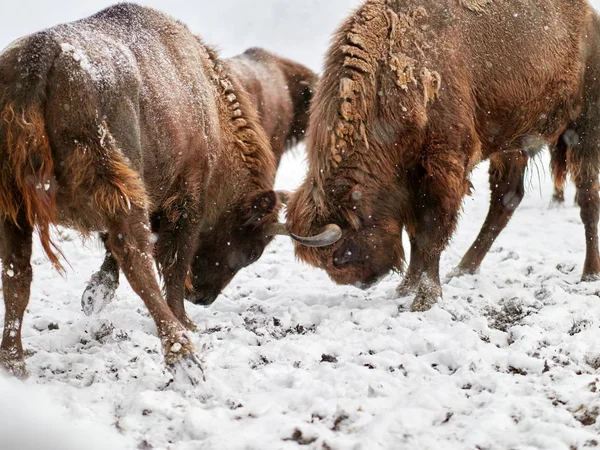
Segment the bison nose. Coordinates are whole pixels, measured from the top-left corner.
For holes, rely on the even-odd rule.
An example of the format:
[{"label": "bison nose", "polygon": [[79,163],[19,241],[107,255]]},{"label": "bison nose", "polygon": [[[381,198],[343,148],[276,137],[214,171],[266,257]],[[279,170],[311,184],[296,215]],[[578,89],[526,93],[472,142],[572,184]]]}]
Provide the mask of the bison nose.
[{"label": "bison nose", "polygon": [[353,242],[349,242],[339,248],[334,254],[334,265],[337,267],[342,267],[350,265],[359,263],[361,261],[360,252],[357,246]]},{"label": "bison nose", "polygon": [[218,296],[218,292],[217,294],[204,292],[190,292],[188,291],[186,296],[187,300],[194,304],[198,305],[207,306],[211,305],[216,299]]}]

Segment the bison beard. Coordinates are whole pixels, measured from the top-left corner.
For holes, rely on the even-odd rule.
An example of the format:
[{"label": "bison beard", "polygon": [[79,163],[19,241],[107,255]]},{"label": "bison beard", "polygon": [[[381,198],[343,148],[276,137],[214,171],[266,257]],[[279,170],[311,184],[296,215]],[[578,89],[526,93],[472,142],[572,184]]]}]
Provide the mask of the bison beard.
[{"label": "bison beard", "polygon": [[[153,10],[130,4],[119,4],[86,19],[48,29],[17,41],[0,54],[0,253],[6,314],[0,353],[0,364],[17,375],[26,375],[21,338],[23,317],[29,298],[32,270],[30,262],[33,229],[38,226],[44,249],[56,267],[60,266],[49,233],[50,226],[62,224],[86,233],[105,231],[105,243],[136,293],[143,299],[156,324],[168,367],[187,368],[198,364],[192,343],[182,325],[188,322],[183,306],[185,280],[194,257],[209,266],[234,255],[239,264],[225,273],[209,272],[203,280],[215,291],[220,290],[240,267],[258,257],[273,236],[268,229],[276,223],[280,203],[272,189],[276,162],[255,112],[238,83],[228,78],[215,54],[181,24]],[[154,274],[155,257],[165,284],[166,303]],[[232,243],[212,252],[204,242],[217,239]],[[151,220],[160,240],[153,252]]]},{"label": "bison beard", "polygon": [[309,175],[288,203],[288,222],[291,232],[307,235],[329,222],[340,224],[344,235],[335,246],[320,250],[295,245],[298,257],[325,270],[337,282],[367,287],[391,270],[402,270],[404,256],[401,241],[401,230],[407,230],[411,246],[410,264],[398,291],[401,295],[416,294],[412,310],[428,310],[441,295],[439,259],[455,228],[464,195],[470,192],[469,174],[480,160],[491,158],[490,175],[493,186],[492,206],[477,242],[461,263],[461,269],[477,267],[497,234],[506,225],[523,194],[522,175],[527,159],[526,150],[548,144],[553,152],[553,172],[560,183],[569,171],[577,187],[587,247],[582,279],[596,279],[600,273],[597,228],[599,212],[597,143],[600,136],[597,108],[600,92],[600,21],[585,0],[570,2],[562,0],[509,2],[460,0],[426,1],[367,0],[339,29],[327,54],[325,69],[314,95],[307,137]]}]

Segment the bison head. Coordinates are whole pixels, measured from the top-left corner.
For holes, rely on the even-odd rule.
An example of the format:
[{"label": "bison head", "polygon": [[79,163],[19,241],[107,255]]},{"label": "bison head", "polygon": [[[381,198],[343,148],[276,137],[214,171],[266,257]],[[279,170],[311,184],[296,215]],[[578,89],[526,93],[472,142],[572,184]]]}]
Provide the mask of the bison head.
[{"label": "bison head", "polygon": [[228,284],[239,270],[258,260],[267,246],[275,235],[288,235],[303,245],[315,248],[331,245],[341,238],[341,231],[337,225],[330,225],[313,237],[305,237],[292,234],[287,230],[287,225],[278,222],[277,217],[282,198],[286,198],[289,193],[269,190],[251,194],[246,197],[241,207],[224,216],[212,229],[200,236],[200,242],[191,266],[192,285],[185,297],[194,304],[211,305],[219,294]]},{"label": "bison head", "polygon": [[339,284],[350,284],[363,289],[369,288],[392,270],[401,270],[404,256],[401,238],[401,227],[395,213],[393,193],[386,191],[377,193],[362,185],[344,182],[338,179],[328,186],[319,189],[312,181],[307,179],[304,183],[292,196],[288,204],[288,227],[293,234],[309,235],[319,232],[325,224],[335,223],[341,227],[341,237],[334,245],[316,248],[304,245],[301,241],[296,243],[296,255],[301,259],[326,271],[332,280]]},{"label": "bison head", "polygon": [[268,243],[272,240],[273,234],[269,232],[270,228],[277,223],[277,217],[280,204],[275,192],[270,190],[248,194],[237,208],[233,208],[229,213],[222,216],[212,229],[200,235],[199,245],[191,265],[192,289],[187,292],[187,299],[196,304],[208,305],[214,302],[218,295],[229,283],[238,271],[256,261],[262,254]]}]

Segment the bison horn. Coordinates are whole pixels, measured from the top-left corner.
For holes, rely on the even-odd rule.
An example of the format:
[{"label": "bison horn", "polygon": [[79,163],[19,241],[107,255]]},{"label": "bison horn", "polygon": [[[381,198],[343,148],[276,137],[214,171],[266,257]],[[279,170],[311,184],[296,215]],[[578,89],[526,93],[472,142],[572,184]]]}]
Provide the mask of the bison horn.
[{"label": "bison horn", "polygon": [[315,236],[309,237],[304,237],[298,236],[292,233],[289,234],[295,241],[305,246],[312,247],[325,247],[333,244],[340,240],[342,236],[342,230],[338,225],[334,224],[327,224],[321,233]]},{"label": "bison horn", "polygon": [[283,235],[289,236],[297,242],[305,246],[312,247],[325,247],[334,244],[342,237],[342,230],[337,224],[330,224],[326,225],[321,233],[315,236],[307,237],[299,236],[289,232],[286,225],[282,223],[277,223],[272,225],[267,229],[266,233],[268,236]]}]

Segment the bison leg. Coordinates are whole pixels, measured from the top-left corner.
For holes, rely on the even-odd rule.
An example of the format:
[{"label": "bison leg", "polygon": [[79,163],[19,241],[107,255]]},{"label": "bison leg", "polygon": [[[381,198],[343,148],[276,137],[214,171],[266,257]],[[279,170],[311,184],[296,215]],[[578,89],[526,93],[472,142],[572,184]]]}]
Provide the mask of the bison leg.
[{"label": "bison leg", "polygon": [[[583,271],[582,281],[591,281],[600,279],[600,257],[598,247],[598,224],[600,213],[600,203],[598,178],[600,157],[597,150],[598,132],[585,132],[577,129],[577,139],[572,138],[573,131],[569,130],[570,155],[569,162],[571,173],[576,186],[576,199],[580,209],[580,216],[584,226],[586,242],[586,254]],[[596,130],[598,126],[594,124],[588,127],[589,130]]]},{"label": "bison leg", "polygon": [[596,174],[590,178],[576,180],[577,192],[577,201],[580,208],[580,215],[585,228],[586,248],[586,254],[582,278],[582,281],[592,281],[600,279],[600,258],[598,248],[598,227],[600,204],[598,179],[598,173],[596,169]]},{"label": "bison leg", "polygon": [[164,279],[167,303],[177,319],[188,329],[192,331],[197,331],[197,327],[191,319],[187,316],[184,305],[185,283],[188,272],[197,244],[197,229],[194,225],[195,222],[188,217],[182,217],[174,224],[169,222],[165,219],[161,222],[157,250],[157,259]]},{"label": "bison leg", "polygon": [[480,232],[476,239],[462,259],[457,268],[453,271],[452,275],[474,274],[479,268],[481,263],[501,231],[505,228],[522,199],[524,195],[524,175],[527,164],[528,158],[524,152],[516,152],[498,155],[491,158],[489,170],[489,179],[491,194],[489,210],[487,216]]},{"label": "bison leg", "polygon": [[168,366],[172,366],[187,361],[200,365],[194,353],[194,347],[185,330],[163,299],[154,271],[150,228],[148,219],[141,209],[135,208],[127,215],[122,215],[112,220],[108,228],[108,237],[107,242],[108,248],[116,258],[132,288],[144,301],[157,327],[158,334],[161,339],[165,355],[165,359]]},{"label": "bison leg", "polygon": [[[100,312],[104,307],[113,300],[116,291],[119,285],[119,272],[120,268],[118,262],[111,252],[107,250],[105,256],[103,263],[99,271],[95,272],[88,283],[81,300],[82,309],[87,316]],[[106,248],[108,235],[103,232],[100,236]]]},{"label": "bison leg", "polygon": [[455,229],[463,196],[466,192],[465,188],[468,184],[464,168],[461,163],[462,159],[459,154],[454,155],[442,148],[425,148],[424,153],[432,159],[425,160],[418,179],[411,183],[414,212],[415,223],[406,224],[407,231],[415,236],[411,241],[411,255],[414,255],[416,263],[414,274],[410,274],[411,279],[418,279],[416,290],[416,296],[410,308],[414,311],[424,311],[430,309],[442,295],[442,291],[439,276],[439,266],[440,256]]},{"label": "bison leg", "polygon": [[398,295],[402,297],[410,295],[416,292],[417,290],[423,269],[423,262],[421,254],[417,246],[416,236],[410,233],[409,236],[411,247],[411,251],[409,265],[404,276],[403,280],[396,290]]},{"label": "bison leg", "polygon": [[562,205],[564,202],[564,190],[563,188],[555,187],[553,193],[551,202],[554,204],[558,205]]},{"label": "bison leg", "polygon": [[0,348],[0,365],[5,367],[10,372],[19,377],[25,377],[27,374],[24,360],[21,333],[24,313],[30,298],[30,287],[32,279],[32,270],[30,262],[32,250],[32,229],[23,221],[19,227],[5,220],[0,226],[0,245],[2,264],[2,278],[5,309],[4,327],[2,341]]}]

